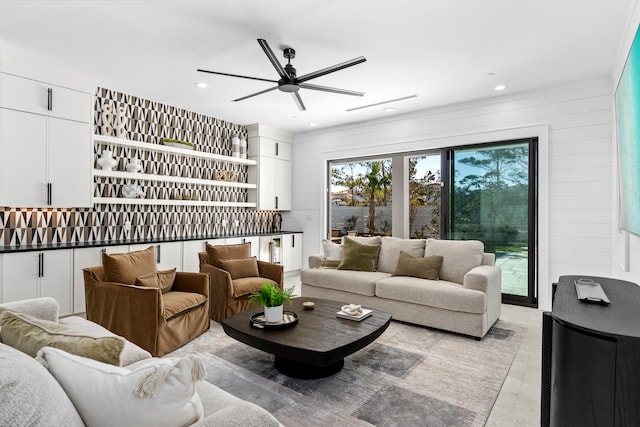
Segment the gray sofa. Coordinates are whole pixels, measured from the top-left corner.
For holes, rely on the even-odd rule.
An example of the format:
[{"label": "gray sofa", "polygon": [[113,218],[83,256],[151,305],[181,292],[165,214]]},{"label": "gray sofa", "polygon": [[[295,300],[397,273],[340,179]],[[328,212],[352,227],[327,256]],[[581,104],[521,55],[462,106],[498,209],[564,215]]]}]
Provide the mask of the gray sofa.
[{"label": "gray sofa", "polygon": [[[301,271],[301,297],[313,297],[358,304],[364,307],[391,313],[394,319],[472,336],[479,338],[483,337],[500,316],[501,302],[501,269],[495,266],[495,254],[484,253],[484,244],[478,241],[457,241],[426,239],[400,239],[389,237],[359,239],[363,244],[381,244],[376,271],[355,271],[324,267],[328,258],[335,257],[326,246],[331,244],[324,240],[325,254],[310,256],[309,267]],[[424,256],[439,255],[443,257],[439,280],[430,280],[416,277],[394,276],[401,250],[413,256]]]},{"label": "gray sofa", "polygon": [[[32,357],[0,342],[0,413],[0,425],[7,426],[79,426],[84,425],[78,413],[60,385],[50,373]],[[206,381],[199,381],[195,387],[203,406],[204,417],[192,426],[277,426],[281,425],[273,416],[259,406],[236,397]],[[52,298],[39,298],[0,305],[0,311],[4,308],[16,312],[29,314],[38,318],[72,326],[81,334],[90,334],[94,336],[114,336],[109,331],[94,323],[79,317],[70,317],[58,319],[58,302]],[[129,366],[151,357],[151,354],[127,340],[120,356],[122,366]]]}]

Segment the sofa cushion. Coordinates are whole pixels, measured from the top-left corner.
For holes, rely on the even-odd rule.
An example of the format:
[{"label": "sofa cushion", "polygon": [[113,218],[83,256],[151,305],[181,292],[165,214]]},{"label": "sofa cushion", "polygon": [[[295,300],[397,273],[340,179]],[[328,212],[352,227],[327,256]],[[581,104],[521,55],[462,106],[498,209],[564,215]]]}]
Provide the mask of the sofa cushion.
[{"label": "sofa cushion", "polygon": [[436,281],[404,276],[395,276],[377,281],[375,293],[377,297],[434,307],[452,311],[456,311],[477,314],[486,313],[486,294],[480,291],[467,289],[456,283],[440,280]]},{"label": "sofa cushion", "polygon": [[42,320],[26,314],[7,312],[0,314],[0,338],[2,342],[27,354],[34,357],[42,347],[49,346],[63,349],[69,352],[118,366],[120,362],[120,354],[124,346],[125,339],[118,337],[95,337],[79,333],[73,329],[63,324]]},{"label": "sofa cushion", "polygon": [[163,294],[170,291],[172,287],[175,280],[176,274],[176,268],[173,269],[151,273],[140,276],[135,279],[134,285],[139,286],[150,287],[160,288]]},{"label": "sofa cushion", "polygon": [[190,425],[202,418],[203,414],[202,404],[195,390],[195,382],[204,379],[206,372],[202,361],[194,356],[178,359],[149,359],[145,364],[136,364],[134,370],[113,366],[73,355],[57,349],[46,347],[39,352],[38,357],[60,384],[88,426],[167,426]]},{"label": "sofa cushion", "polygon": [[259,271],[256,257],[254,257],[231,259],[224,259],[218,260],[221,269],[227,271],[231,275],[231,279],[234,280],[239,278],[252,277],[259,277]]},{"label": "sofa cushion", "polygon": [[377,270],[380,271],[390,273],[394,273],[398,264],[399,255],[401,251],[403,251],[410,255],[415,257],[424,255],[425,241],[424,239],[402,239],[385,236],[381,240],[381,245]]},{"label": "sofa cushion", "polygon": [[68,397],[60,385],[48,371],[30,356],[7,345],[0,344],[0,426],[30,426],[37,427],[60,426],[84,426],[82,420]]},{"label": "sofa cushion", "polygon": [[339,270],[348,270],[367,271],[371,272],[376,271],[376,260],[378,256],[380,248],[379,244],[363,244],[358,242],[350,237],[346,237],[344,241],[343,250],[343,257],[337,268]]},{"label": "sofa cushion", "polygon": [[230,245],[212,245],[206,244],[206,251],[209,257],[209,263],[219,268],[221,268],[218,260],[227,259],[234,259],[247,258],[251,256],[251,242],[246,243]]},{"label": "sofa cushion", "polygon": [[463,241],[449,240],[438,240],[430,238],[426,240],[424,256],[429,256],[438,255],[443,257],[443,264],[440,273],[440,278],[444,280],[462,284],[464,275],[472,269],[481,265],[483,257],[484,245],[482,242],[474,240]]},{"label": "sofa cushion", "polygon": [[438,280],[443,258],[439,256],[422,257],[422,256],[415,257],[401,250],[397,267],[393,275],[396,276],[408,276],[432,280]]},{"label": "sofa cushion", "polygon": [[183,314],[183,313],[206,303],[207,297],[199,293],[174,291],[163,294],[162,298],[164,310],[163,315],[166,321],[174,317]]},{"label": "sofa cushion", "polygon": [[260,290],[262,284],[266,283],[270,283],[276,285],[278,284],[273,280],[261,277],[246,277],[233,280],[233,298],[242,298],[248,296],[252,293]]},{"label": "sofa cushion", "polygon": [[301,272],[301,282],[307,284],[323,288],[334,289],[362,295],[375,296],[375,291],[376,281],[390,277],[390,273],[376,272],[366,272],[345,270],[325,269],[303,269]]},{"label": "sofa cushion", "polygon": [[132,285],[138,277],[150,273],[156,272],[157,269],[153,246],[150,246],[144,250],[113,254],[103,253],[102,258],[104,269],[105,281]]}]

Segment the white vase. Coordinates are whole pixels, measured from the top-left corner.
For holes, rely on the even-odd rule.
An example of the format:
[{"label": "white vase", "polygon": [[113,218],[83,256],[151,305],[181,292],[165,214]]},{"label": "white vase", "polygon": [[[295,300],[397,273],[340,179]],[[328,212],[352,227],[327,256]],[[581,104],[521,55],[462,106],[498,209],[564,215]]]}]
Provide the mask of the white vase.
[{"label": "white vase", "polygon": [[102,168],[100,169],[107,171],[111,171],[117,164],[117,160],[113,156],[111,150],[103,150],[101,157],[97,160],[97,164]]},{"label": "white vase", "polygon": [[142,168],[142,163],[140,159],[132,159],[130,158],[126,166],[127,171],[135,173],[139,172]]},{"label": "white vase", "polygon": [[232,138],[232,157],[240,157],[240,140],[237,135]]},{"label": "white vase", "polygon": [[275,307],[264,307],[265,319],[266,323],[279,323],[283,321],[283,304]]}]

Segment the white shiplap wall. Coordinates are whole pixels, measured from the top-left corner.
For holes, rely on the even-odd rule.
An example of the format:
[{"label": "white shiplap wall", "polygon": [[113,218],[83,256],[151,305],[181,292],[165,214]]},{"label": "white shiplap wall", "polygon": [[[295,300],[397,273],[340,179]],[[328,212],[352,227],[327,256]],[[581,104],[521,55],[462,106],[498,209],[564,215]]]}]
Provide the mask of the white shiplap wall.
[{"label": "white shiplap wall", "polygon": [[294,210],[284,215],[284,228],[304,231],[304,256],[321,252],[321,240],[326,234],[326,174],[327,160],[357,156],[384,154],[534,136],[540,137],[540,173],[539,304],[542,309],[550,308],[550,284],[563,274],[610,275],[612,259],[612,124],[613,120],[611,82],[602,80],[517,95],[499,97],[378,120],[296,135],[294,139],[293,162],[293,192]]}]

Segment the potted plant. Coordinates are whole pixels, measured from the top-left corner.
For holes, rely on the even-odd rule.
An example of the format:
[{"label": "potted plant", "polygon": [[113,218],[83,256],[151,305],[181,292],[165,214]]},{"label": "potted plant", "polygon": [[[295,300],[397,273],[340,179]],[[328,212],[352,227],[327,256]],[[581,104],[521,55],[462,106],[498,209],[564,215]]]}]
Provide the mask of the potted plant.
[{"label": "potted plant", "polygon": [[277,287],[272,283],[265,282],[261,285],[261,289],[252,293],[249,298],[249,302],[254,302],[264,307],[265,313],[265,321],[269,323],[278,323],[282,321],[283,317],[283,304],[287,302],[292,305],[291,299],[293,296],[294,286],[286,289]]}]

